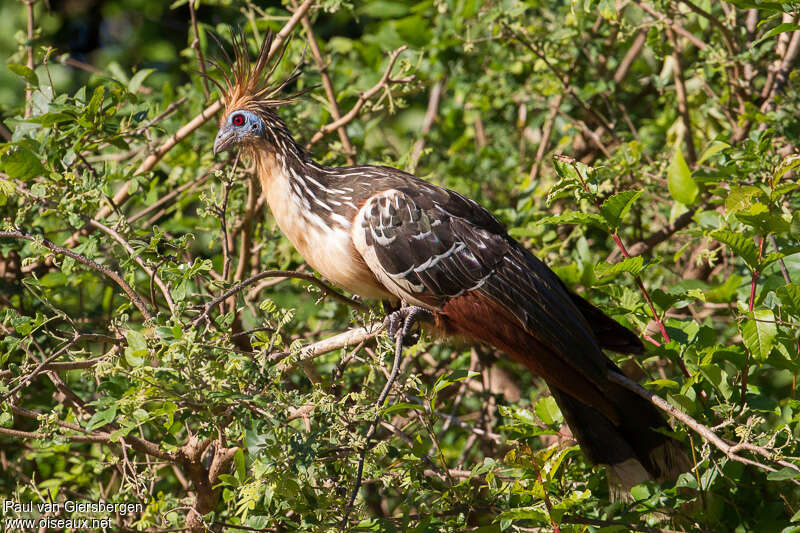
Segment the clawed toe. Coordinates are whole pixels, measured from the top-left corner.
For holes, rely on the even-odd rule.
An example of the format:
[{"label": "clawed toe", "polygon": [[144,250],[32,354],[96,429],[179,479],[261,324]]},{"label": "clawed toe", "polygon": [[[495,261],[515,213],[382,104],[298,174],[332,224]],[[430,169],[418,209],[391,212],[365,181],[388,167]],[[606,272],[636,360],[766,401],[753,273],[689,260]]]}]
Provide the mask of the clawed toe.
[{"label": "clawed toe", "polygon": [[432,315],[430,311],[421,307],[415,306],[408,306],[393,312],[388,315],[385,320],[385,326],[388,334],[391,339],[396,340],[399,334],[401,336],[403,344],[414,344],[419,340],[420,334],[420,327],[414,330],[413,326],[423,321],[432,321]]}]

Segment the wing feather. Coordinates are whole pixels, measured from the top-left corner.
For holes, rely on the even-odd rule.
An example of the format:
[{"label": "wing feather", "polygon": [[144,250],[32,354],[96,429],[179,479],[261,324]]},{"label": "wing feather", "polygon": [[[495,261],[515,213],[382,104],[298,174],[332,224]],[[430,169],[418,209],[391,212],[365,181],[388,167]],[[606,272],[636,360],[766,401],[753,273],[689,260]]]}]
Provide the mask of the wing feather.
[{"label": "wing feather", "polygon": [[608,364],[588,323],[559,278],[543,263],[508,236],[501,224],[478,204],[452,191],[412,182],[386,190],[367,199],[359,212],[352,230],[353,242],[368,266],[392,293],[407,302],[440,312],[449,300],[473,291],[501,305],[537,340],[569,361],[571,365],[594,381],[604,375]]}]

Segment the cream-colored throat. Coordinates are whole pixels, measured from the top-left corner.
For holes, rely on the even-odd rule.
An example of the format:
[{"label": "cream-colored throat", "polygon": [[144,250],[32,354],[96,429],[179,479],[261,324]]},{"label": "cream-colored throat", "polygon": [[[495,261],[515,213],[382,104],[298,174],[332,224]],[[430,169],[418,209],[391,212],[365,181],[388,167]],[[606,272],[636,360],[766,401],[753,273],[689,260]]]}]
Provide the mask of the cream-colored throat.
[{"label": "cream-colored throat", "polygon": [[367,298],[381,299],[391,296],[376,279],[353,244],[348,220],[331,224],[318,214],[319,210],[308,198],[302,196],[298,182],[302,177],[288,168],[276,154],[262,152],[256,155],[256,166],[263,193],[278,226],[305,260],[326,279],[352,293]]}]

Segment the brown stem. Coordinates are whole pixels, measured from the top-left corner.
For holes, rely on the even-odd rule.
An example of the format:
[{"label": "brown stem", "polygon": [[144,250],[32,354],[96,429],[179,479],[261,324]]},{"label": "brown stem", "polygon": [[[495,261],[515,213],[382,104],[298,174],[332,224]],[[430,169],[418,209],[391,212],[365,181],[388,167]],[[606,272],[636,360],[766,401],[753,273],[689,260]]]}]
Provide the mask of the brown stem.
[{"label": "brown stem", "polygon": [[[746,450],[757,454],[781,466],[787,467],[800,473],[800,467],[788,461],[774,458],[773,452],[765,448],[745,442],[741,442],[737,444],[729,444],[721,438],[710,428],[704,425],[660,397],[649,391],[623,374],[611,370],[608,374],[609,379],[635,393],[639,396],[649,401],[655,406],[676,418],[724,453],[729,459],[774,473],[776,468],[738,455],[739,451]],[[800,481],[791,478],[792,483],[800,486]]]},{"label": "brown stem", "polygon": [[361,311],[369,310],[367,306],[343,295],[337,291],[332,286],[317,278],[312,274],[298,271],[270,270],[258,274],[238,283],[205,305],[202,313],[193,321],[193,325],[197,325],[208,318],[208,314],[211,309],[228,298],[239,292],[248,286],[262,279],[270,277],[277,277],[301,279],[311,283],[324,291],[325,295],[330,295],[336,300],[351,306]]},{"label": "brown stem", "polygon": [[675,84],[678,111],[681,116],[685,131],[687,152],[687,161],[691,167],[696,163],[697,157],[694,144],[692,124],[688,106],[686,89],[681,65],[678,44],[672,29],[666,25],[666,32],[668,37],[672,44],[673,51],[672,56],[674,63],[673,73]]},{"label": "brown stem", "polygon": [[431,88],[425,115],[419,137],[414,146],[408,164],[409,171],[413,173],[417,165],[425,146],[426,141],[425,138],[431,130],[434,122],[437,116],[442,93],[446,83],[446,77],[442,76]]},{"label": "brown stem", "polygon": [[67,256],[103,274],[111,279],[119,285],[147,321],[154,317],[147,309],[142,299],[118,273],[88,258],[63,247],[57,245],[45,238],[19,231],[0,231],[0,238],[8,238],[23,239],[40,244],[56,253]]},{"label": "brown stem", "polygon": [[[647,290],[640,276],[636,275],[635,278],[641,292],[650,309],[652,315],[659,328],[660,332],[666,343],[670,342],[670,338],[663,323],[658,315],[650,298]],[[631,257],[625,247],[616,230],[613,230],[612,237],[622,254],[626,258]],[[591,193],[576,163],[573,160],[571,163],[579,178],[585,191],[591,196]],[[689,378],[690,374],[684,365],[683,361],[679,361],[683,373]],[[592,195],[596,209],[600,211],[600,205],[596,198]]]},{"label": "brown stem", "polygon": [[[335,121],[341,120],[341,114],[325,59],[321,52],[308,16],[304,16],[300,21],[308,38],[308,43],[321,75],[323,86],[329,103],[331,115]],[[348,164],[351,165],[355,164],[355,150],[347,134],[345,126],[341,125],[337,130]],[[296,0],[291,0],[291,4],[296,11],[297,5]]]},{"label": "brown stem", "polygon": [[333,131],[347,124],[356,118],[362,107],[374,96],[380,92],[387,89],[391,85],[397,83],[408,83],[414,80],[414,75],[398,79],[391,78],[391,72],[400,54],[408,48],[404,45],[392,52],[389,59],[387,67],[378,83],[371,88],[361,94],[352,108],[344,115],[319,129],[312,137],[306,146],[309,148]]},{"label": "brown stem", "polygon": [[[30,70],[34,70],[34,50],[33,46],[34,32],[34,5],[37,0],[22,0],[26,7],[27,21],[27,38],[28,42],[27,47],[27,66]],[[29,83],[26,92],[26,103],[25,118],[31,117],[32,109],[32,102],[33,88]]]},{"label": "brown stem", "polygon": [[191,46],[195,51],[200,69],[205,98],[208,99],[210,94],[204,59],[202,49],[200,45],[199,34],[194,3],[195,3],[195,0],[189,0],[188,3],[193,33],[193,39]]}]

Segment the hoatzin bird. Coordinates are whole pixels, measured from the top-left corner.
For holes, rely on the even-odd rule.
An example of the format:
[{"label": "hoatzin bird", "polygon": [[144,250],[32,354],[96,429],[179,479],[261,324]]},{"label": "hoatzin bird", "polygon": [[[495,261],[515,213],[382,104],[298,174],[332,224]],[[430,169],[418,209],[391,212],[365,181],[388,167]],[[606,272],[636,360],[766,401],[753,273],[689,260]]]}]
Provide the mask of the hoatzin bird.
[{"label": "hoatzin bird", "polygon": [[680,443],[662,432],[671,428],[653,405],[607,378],[608,371],[621,371],[601,350],[638,354],[645,352],[638,337],[566,287],[553,271],[507,234],[502,223],[477,203],[459,193],[433,185],[398,169],[382,166],[326,167],[315,162],[275,112],[281,104],[296,100],[297,94],[280,99],[279,92],[298,77],[298,70],[281,83],[269,83],[280,57],[268,69],[271,35],[263,41],[256,63],[251,64],[243,34],[232,31],[235,56],[220,86],[225,107],[213,148],[215,154],[236,147],[253,159],[266,200],[280,229],[309,264],[329,281],[363,298],[386,300],[404,305],[386,320],[392,334],[411,316],[425,315],[438,331],[495,346],[545,380],[581,448],[591,463],[608,465],[611,479],[626,488],[645,480],[674,478],[690,465]]}]

